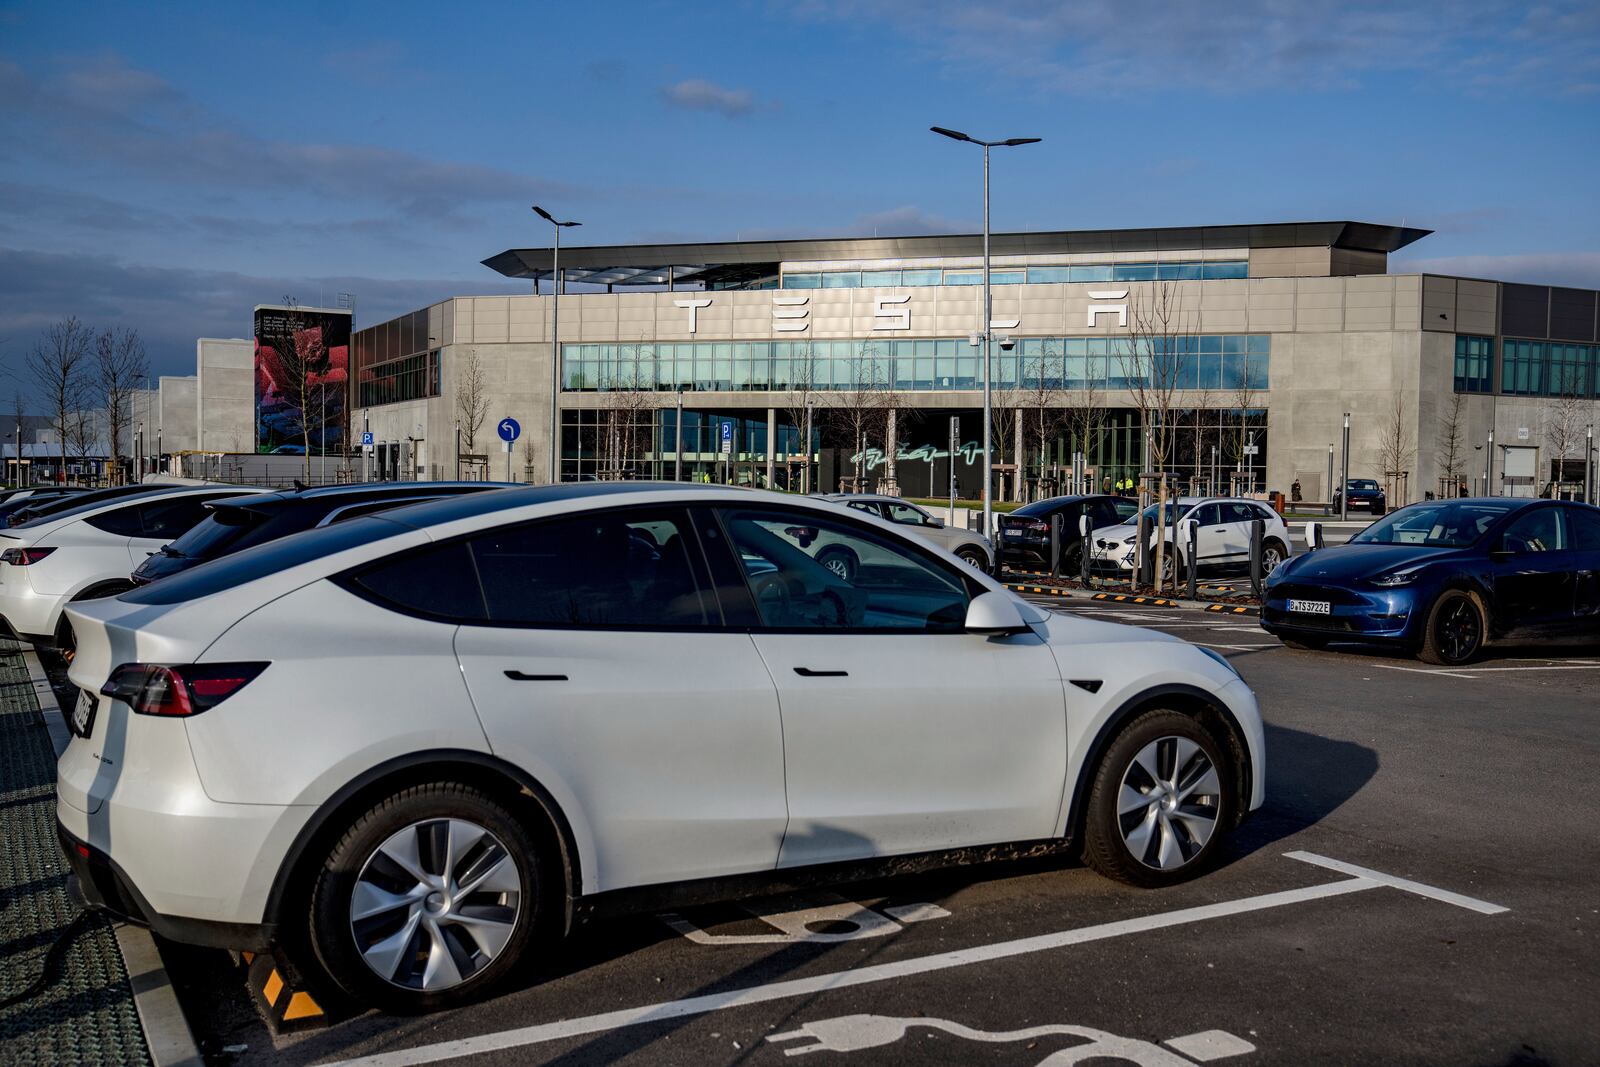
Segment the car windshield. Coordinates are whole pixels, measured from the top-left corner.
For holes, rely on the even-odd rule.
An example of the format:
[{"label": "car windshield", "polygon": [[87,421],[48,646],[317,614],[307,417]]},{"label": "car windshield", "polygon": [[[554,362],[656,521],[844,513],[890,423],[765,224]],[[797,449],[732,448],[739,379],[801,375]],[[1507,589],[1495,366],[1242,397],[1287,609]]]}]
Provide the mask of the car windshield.
[{"label": "car windshield", "polygon": [[1388,544],[1406,544],[1433,547],[1466,547],[1476,543],[1494,523],[1513,509],[1515,505],[1508,504],[1457,501],[1417,504],[1391,513],[1352,537],[1349,543]]},{"label": "car windshield", "polygon": [[1038,517],[1047,517],[1066,505],[1060,498],[1047,498],[1015,509],[1011,514],[1017,516]]},{"label": "car windshield", "polygon": [[1348,483],[1349,488],[1353,490],[1375,490],[1379,487],[1375,480],[1367,479],[1351,479]]},{"label": "car windshield", "polygon": [[[1167,521],[1169,525],[1175,525],[1181,516],[1191,510],[1191,505],[1168,501],[1165,506]],[[1138,519],[1125,519],[1126,524],[1132,525],[1140,521],[1153,525],[1159,521],[1158,512],[1162,506],[1158,503],[1148,506]]]}]

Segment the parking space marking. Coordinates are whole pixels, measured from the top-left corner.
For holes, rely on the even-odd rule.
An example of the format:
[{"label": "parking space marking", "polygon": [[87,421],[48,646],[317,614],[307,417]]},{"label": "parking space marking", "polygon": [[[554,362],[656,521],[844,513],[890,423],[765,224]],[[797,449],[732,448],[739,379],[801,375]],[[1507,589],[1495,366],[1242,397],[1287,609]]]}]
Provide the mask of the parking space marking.
[{"label": "parking space marking", "polygon": [[326,1067],[404,1067],[505,1050],[635,1026],[927,974],[1151,931],[1181,926],[1381,888],[1393,888],[1488,915],[1507,909],[1433,887],[1297,850],[1285,856],[1329,869],[1358,873],[1343,880],[1182,909],[896,961],[624,1009],[392,1051],[331,1063]]},{"label": "parking space marking", "polygon": [[[752,916],[779,932],[768,934],[714,934],[703,930],[677,913],[661,913],[658,917],[676,932],[697,944],[711,946],[810,943],[833,943],[885,936],[900,932],[902,924],[949,917],[950,912],[933,904],[917,903],[881,909],[882,913],[832,893],[810,895],[808,899],[788,898],[793,903],[805,905],[776,911],[757,911],[751,907],[745,908]],[[816,926],[831,927],[827,931],[815,930]]]},{"label": "parking space marking", "polygon": [[1474,675],[1492,673],[1512,673],[1534,671],[1567,671],[1600,670],[1600,664],[1555,664],[1541,665],[1537,664],[1491,667],[1428,668],[1378,663],[1373,665],[1381,668],[1435,676],[1440,676],[1471,679]]}]

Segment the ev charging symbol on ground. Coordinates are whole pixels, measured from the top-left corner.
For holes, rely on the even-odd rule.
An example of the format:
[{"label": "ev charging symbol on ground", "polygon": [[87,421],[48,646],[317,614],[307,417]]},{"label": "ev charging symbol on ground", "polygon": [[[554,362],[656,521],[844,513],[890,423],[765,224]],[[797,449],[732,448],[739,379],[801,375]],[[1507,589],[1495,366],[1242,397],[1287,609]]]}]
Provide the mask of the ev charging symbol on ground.
[{"label": "ev charging symbol on ground", "polygon": [[[768,934],[711,934],[676,913],[661,913],[659,918],[678,933],[697,944],[712,946],[809,943],[834,943],[886,936],[900,931],[905,924],[947,917],[950,913],[936,904],[920,903],[886,907],[876,910],[831,894],[812,895],[803,899],[782,898],[777,911],[757,911],[754,905],[745,907],[750,914],[779,932]],[[783,901],[810,906],[782,907]]]},{"label": "ev charging symbol on ground", "polygon": [[968,1041],[987,1043],[1036,1042],[1056,1036],[1078,1038],[1083,1042],[1047,1054],[1034,1067],[1063,1067],[1091,1060],[1111,1060],[1140,1067],[1187,1067],[1256,1051],[1253,1045],[1225,1031],[1213,1030],[1168,1039],[1160,1045],[1142,1040],[1122,1037],[1093,1028],[1067,1025],[1048,1025],[1003,1032],[977,1030],[949,1020],[927,1017],[905,1018],[861,1014],[836,1017],[805,1024],[795,1030],[769,1035],[765,1039],[774,1043],[807,1042],[784,1047],[786,1057],[822,1051],[849,1053],[890,1045],[907,1037],[912,1028],[934,1029]]}]

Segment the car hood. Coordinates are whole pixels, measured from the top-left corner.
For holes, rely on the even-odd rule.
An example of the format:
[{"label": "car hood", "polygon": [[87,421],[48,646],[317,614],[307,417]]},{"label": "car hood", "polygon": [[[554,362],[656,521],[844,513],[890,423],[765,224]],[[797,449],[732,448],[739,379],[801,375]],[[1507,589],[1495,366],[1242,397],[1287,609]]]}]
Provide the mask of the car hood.
[{"label": "car hood", "polygon": [[1459,554],[1460,549],[1400,544],[1375,544],[1347,544],[1316,550],[1294,558],[1274,573],[1273,580],[1340,581],[1359,580]]}]

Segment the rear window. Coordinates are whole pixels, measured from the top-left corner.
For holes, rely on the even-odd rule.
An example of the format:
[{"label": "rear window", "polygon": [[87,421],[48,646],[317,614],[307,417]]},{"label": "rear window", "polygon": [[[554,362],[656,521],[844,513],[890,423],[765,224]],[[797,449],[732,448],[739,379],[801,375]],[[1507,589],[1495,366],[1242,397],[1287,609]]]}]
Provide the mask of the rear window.
[{"label": "rear window", "polygon": [[1011,512],[1012,515],[1032,517],[1047,517],[1063,507],[1072,507],[1076,505],[1067,505],[1058,500],[1045,499],[1018,508]]},{"label": "rear window", "polygon": [[171,550],[185,557],[198,560],[209,559],[223,554],[238,542],[259,523],[259,516],[242,509],[217,510],[171,543]]},{"label": "rear window", "polygon": [[123,595],[121,599],[136,604],[166,605],[212,595],[324,556],[388,537],[411,532],[374,516],[305,532],[296,536],[277,539],[212,561]]}]

